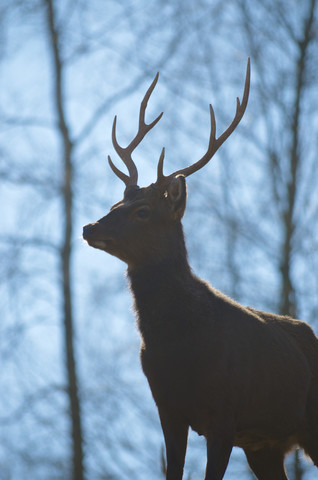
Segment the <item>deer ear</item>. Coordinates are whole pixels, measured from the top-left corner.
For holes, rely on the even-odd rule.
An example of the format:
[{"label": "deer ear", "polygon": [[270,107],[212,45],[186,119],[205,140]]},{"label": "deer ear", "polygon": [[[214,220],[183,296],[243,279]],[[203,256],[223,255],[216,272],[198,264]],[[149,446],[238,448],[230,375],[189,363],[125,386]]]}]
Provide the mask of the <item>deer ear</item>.
[{"label": "deer ear", "polygon": [[177,175],[179,176],[173,177],[167,189],[167,195],[170,207],[171,212],[173,219],[178,220],[176,219],[181,219],[183,215],[185,210],[187,193],[185,177],[182,175]]}]

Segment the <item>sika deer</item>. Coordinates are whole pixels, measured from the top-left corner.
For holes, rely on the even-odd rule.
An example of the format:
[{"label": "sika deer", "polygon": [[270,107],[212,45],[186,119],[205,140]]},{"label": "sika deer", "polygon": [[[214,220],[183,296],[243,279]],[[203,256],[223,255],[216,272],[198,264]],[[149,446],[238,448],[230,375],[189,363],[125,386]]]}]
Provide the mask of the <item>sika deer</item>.
[{"label": "sika deer", "polygon": [[109,160],[112,170],[126,185],[123,200],[113,206],[108,214],[97,222],[84,226],[83,236],[89,245],[116,256],[126,262],[141,336],[141,363],[159,411],[166,447],[168,480],[182,479],[189,426],[207,439],[207,453],[206,480],[219,480],[223,478],[233,445],[244,448],[250,467],[259,480],[285,480],[284,455],[295,446],[301,446],[318,467],[318,339],[306,323],[289,318],[258,311],[240,305],[195,276],[189,267],[181,220],[186,206],[186,187],[185,178],[204,166],[238,125],[245,111],[249,95],[250,67],[248,62],[242,105],[237,98],[236,114],[231,124],[220,137],[215,138],[215,122],[213,110],[210,105],[211,129],[208,150],[199,161],[168,176],[163,175],[164,148],[159,159],[157,181],[149,186],[141,188],[137,186],[138,173],[131,154],[147,133],[161,119],[162,113],[149,125],[145,123],[145,110],[150,96],[157,82],[157,75],[141,103],[138,134],[125,149],[116,141],[116,116],[113,125],[112,138],[115,149],[128,168],[129,176],[123,173]]}]

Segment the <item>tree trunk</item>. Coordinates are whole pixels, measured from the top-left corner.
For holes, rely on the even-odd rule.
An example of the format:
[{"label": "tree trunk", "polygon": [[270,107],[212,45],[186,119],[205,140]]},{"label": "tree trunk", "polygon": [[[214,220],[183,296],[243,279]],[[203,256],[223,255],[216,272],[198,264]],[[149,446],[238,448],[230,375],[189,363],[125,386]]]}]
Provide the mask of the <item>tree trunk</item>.
[{"label": "tree trunk", "polygon": [[[298,172],[301,161],[300,147],[299,142],[299,124],[301,109],[301,103],[305,85],[306,71],[306,61],[308,48],[311,40],[311,33],[313,26],[315,4],[316,0],[311,0],[310,9],[304,25],[303,38],[298,41],[299,53],[295,75],[295,93],[293,109],[293,113],[290,126],[291,134],[291,144],[289,160],[289,181],[287,185],[287,207],[283,215],[284,237],[282,249],[281,278],[281,300],[280,313],[285,315],[298,316],[296,294],[292,279],[291,267],[292,265],[293,235],[295,230],[294,217],[298,179]],[[300,460],[298,450],[294,456],[293,468],[294,480],[302,480],[304,472]]]},{"label": "tree trunk", "polygon": [[80,402],[78,390],[78,381],[76,367],[74,345],[74,325],[72,307],[72,288],[71,269],[72,249],[71,245],[72,237],[72,215],[73,211],[72,176],[72,159],[73,145],[65,116],[65,111],[63,89],[63,66],[59,43],[59,34],[56,25],[53,0],[45,0],[46,5],[49,42],[52,53],[54,81],[54,104],[56,109],[59,125],[59,131],[62,147],[63,171],[63,184],[62,199],[64,218],[63,238],[60,253],[62,280],[63,318],[66,358],[67,381],[71,418],[73,470],[73,480],[84,480],[83,453],[83,440]]}]

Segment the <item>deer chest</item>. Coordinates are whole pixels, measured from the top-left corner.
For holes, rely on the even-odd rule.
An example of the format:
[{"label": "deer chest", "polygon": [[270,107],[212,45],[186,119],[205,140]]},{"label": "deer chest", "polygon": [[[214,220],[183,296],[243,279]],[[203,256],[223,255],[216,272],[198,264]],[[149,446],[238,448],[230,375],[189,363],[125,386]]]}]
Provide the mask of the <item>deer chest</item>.
[{"label": "deer chest", "polygon": [[143,344],[140,351],[142,367],[147,378],[155,401],[158,407],[171,410],[175,410],[183,414],[194,429],[200,433],[200,426],[201,422],[197,417],[217,407],[214,403],[218,401],[218,397],[214,395],[215,385],[218,383],[214,377],[214,372],[211,368],[211,362],[207,362],[203,352],[193,346],[190,350],[185,343],[177,346],[167,345],[154,348],[148,348]]}]

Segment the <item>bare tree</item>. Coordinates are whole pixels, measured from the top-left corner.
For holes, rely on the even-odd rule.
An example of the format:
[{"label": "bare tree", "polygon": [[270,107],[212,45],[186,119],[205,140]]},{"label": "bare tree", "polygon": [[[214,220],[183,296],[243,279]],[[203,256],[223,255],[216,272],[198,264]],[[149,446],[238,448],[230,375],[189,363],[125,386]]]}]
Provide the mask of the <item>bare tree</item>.
[{"label": "bare tree", "polygon": [[48,37],[52,58],[52,71],[54,80],[53,87],[53,103],[55,107],[62,154],[63,170],[62,201],[62,210],[64,215],[63,226],[62,244],[60,250],[61,274],[62,280],[61,284],[62,312],[64,331],[67,379],[67,390],[69,398],[71,422],[73,480],[84,480],[82,417],[75,357],[73,304],[72,279],[72,247],[73,213],[73,144],[65,110],[65,74],[61,51],[61,40],[56,18],[53,0],[46,0],[47,25]]},{"label": "bare tree", "polygon": [[[252,58],[252,79],[251,100],[247,114],[250,118],[250,124],[239,131],[240,137],[234,149],[221,151],[220,155],[226,158],[207,179],[204,198],[198,199],[196,215],[204,206],[211,210],[211,220],[204,222],[211,236],[217,234],[224,244],[207,244],[207,248],[198,251],[199,240],[193,244],[194,257],[201,271],[210,278],[215,275],[220,285],[239,300],[278,312],[301,317],[314,325],[317,308],[316,278],[315,269],[317,197],[315,186],[318,172],[315,155],[317,148],[317,97],[314,92],[317,81],[317,6],[315,0],[290,5],[279,1],[253,2],[246,0],[237,3],[230,14],[226,7],[217,9],[208,2],[200,2],[200,9],[187,17],[188,36],[191,47],[180,61],[179,69],[183,71],[182,85],[187,80],[188,99],[201,108],[201,99],[208,98],[208,86],[219,93],[219,100],[225,94],[216,86],[223,81],[236,83],[237,65],[230,59],[242,58],[243,54]],[[295,479],[303,478],[302,471],[310,467],[304,462],[299,462],[297,453],[292,468]],[[183,127],[189,117],[188,133],[192,135],[193,116],[185,116],[183,111],[176,123]],[[210,37],[203,32],[222,31],[221,42],[227,43],[227,48],[220,48],[218,35]],[[197,98],[189,85],[196,83],[205,86],[196,90]],[[216,16],[223,21],[213,30],[212,23]],[[205,225],[200,222],[199,237]],[[204,59],[199,70],[199,55]],[[224,60],[232,67],[224,69]],[[211,191],[209,198],[205,195],[209,187]],[[180,81],[180,76],[175,75],[175,82]]]},{"label": "bare tree", "polygon": [[[110,372],[106,355],[96,343],[89,346],[101,356],[94,356],[79,337],[83,331],[77,312],[82,301],[73,291],[80,289],[78,278],[74,278],[78,234],[75,229],[82,222],[77,218],[89,209],[96,208],[105,193],[100,194],[95,174],[90,177],[85,167],[85,176],[80,180],[82,164],[92,164],[105,148],[105,134],[96,134],[110,109],[138,88],[146,75],[138,67],[124,82],[118,65],[122,59],[113,60],[122,41],[124,51],[127,47],[116,27],[117,21],[123,22],[123,7],[113,2],[114,8],[109,15],[108,6],[98,1],[89,12],[85,2],[61,2],[49,0],[31,4],[15,2],[7,6],[9,31],[16,34],[16,44],[9,43],[11,58],[22,64],[21,73],[25,65],[18,56],[22,50],[26,60],[37,67],[24,70],[29,73],[13,76],[7,96],[2,93],[1,112],[4,128],[1,137],[0,175],[3,187],[1,193],[7,202],[5,227],[1,233],[1,248],[5,261],[1,262],[3,315],[1,346],[1,357],[13,359],[15,375],[3,398],[0,419],[3,428],[1,436],[7,438],[9,425],[13,434],[3,442],[7,451],[21,462],[12,461],[8,471],[13,477],[24,469],[32,476],[53,474],[53,467],[64,479],[70,469],[74,479],[83,479],[87,470],[98,478],[115,475],[115,463],[132,473],[127,451],[136,453],[136,446],[127,441],[121,418],[114,417],[113,409],[137,417],[141,408],[135,394],[123,395],[124,401],[114,400],[127,385],[117,377],[123,374],[124,368],[104,379],[101,373]],[[98,79],[91,93],[92,103],[87,100],[89,77],[79,94],[77,81],[80,70],[76,64],[86,60],[91,68],[94,63],[91,59],[98,50],[103,51],[104,64],[99,66],[101,80],[110,63],[113,68],[107,72],[112,79],[106,85]],[[52,346],[55,369],[43,362],[36,339],[39,329],[51,338],[42,341],[45,359],[46,341]],[[52,431],[51,452],[45,456],[40,440]],[[19,436],[19,442],[14,441],[14,431],[17,424],[29,434]],[[64,362],[58,358],[60,327],[62,331]],[[25,443],[29,436],[31,419],[39,428],[32,430],[32,448]],[[116,296],[119,290],[112,285],[103,290],[104,303],[108,292]],[[121,26],[124,35],[129,36],[129,15]],[[123,443],[123,447],[113,456],[114,438]],[[78,21],[90,13],[95,20],[87,24]],[[28,351],[31,336],[35,336],[31,359]],[[66,88],[70,79],[74,79],[75,93]],[[106,432],[101,419],[106,410],[108,421]],[[132,51],[141,39],[137,33],[131,45]],[[83,434],[83,414],[89,431]],[[15,229],[14,224],[24,225],[19,235]],[[72,108],[85,111],[82,115],[74,115]],[[81,355],[82,375],[79,375],[78,359]],[[103,455],[94,445],[101,445],[104,440]],[[147,414],[149,429],[153,428],[151,416]],[[10,188],[18,193],[11,198],[8,194]],[[105,396],[100,406],[101,384]],[[55,330],[54,336],[48,334],[53,323]],[[91,292],[90,303],[94,303],[95,290]],[[9,55],[4,55],[4,63],[10,64]],[[1,380],[6,386],[7,378],[3,373]],[[91,440],[90,449],[85,442],[85,437]],[[19,392],[12,403],[15,387]],[[103,12],[98,18],[95,7]],[[102,339],[95,333],[95,342]],[[114,343],[110,333],[108,343]],[[155,461],[146,453],[151,464]],[[100,369],[101,360],[106,368]],[[120,354],[125,358],[124,347]],[[111,320],[118,325],[118,318]],[[60,370],[67,374],[59,376]],[[47,413],[41,416],[41,409]],[[111,389],[115,392],[112,400]],[[46,356],[51,359],[51,351]]]},{"label": "bare tree", "polygon": [[[153,100],[153,111],[166,109],[160,127],[138,153],[137,164],[153,181],[154,165],[162,147],[166,146],[167,172],[186,166],[205,149],[209,125],[208,103],[214,104],[221,131],[234,112],[233,95],[242,88],[241,79],[247,56],[252,58],[252,88],[245,122],[233,136],[231,146],[222,148],[204,176],[194,177],[190,185],[189,207],[184,226],[191,231],[190,255],[197,271],[241,302],[275,311],[282,310],[283,287],[281,270],[287,266],[290,282],[286,294],[297,313],[303,320],[314,320],[318,312],[317,237],[315,223],[318,207],[316,191],[317,175],[315,152],[317,148],[315,83],[317,79],[317,14],[314,1],[312,25],[304,50],[304,73],[296,74],[311,3],[242,0],[235,2],[201,0],[197,2],[124,2],[22,1],[4,1],[0,8],[2,25],[0,93],[0,154],[1,206],[5,206],[0,241],[2,259],[0,288],[2,313],[0,353],[5,365],[0,374],[3,395],[0,402],[1,437],[4,451],[0,462],[14,479],[28,475],[34,478],[70,476],[72,441],[70,397],[72,380],[66,376],[66,358],[77,377],[78,414],[85,419],[81,453],[78,443],[77,458],[83,458],[88,478],[133,476],[135,463],[140,474],[160,476],[160,450],[162,442],[151,401],[133,363],[137,346],[131,315],[126,317],[128,297],[122,297],[123,283],[109,272],[121,268],[114,262],[98,270],[100,259],[93,259],[96,265],[87,264],[86,253],[79,239],[81,225],[102,214],[122,190],[103,163],[111,149],[111,118],[119,112],[122,132],[118,141],[125,145],[125,131],[130,133],[136,126],[126,105],[133,110],[150,78],[160,69],[160,86]],[[291,153],[297,77],[300,82],[295,190],[292,194]],[[202,445],[191,437],[193,455],[187,467],[192,479],[201,474],[199,457]],[[247,466],[236,453],[230,474],[247,475]],[[60,339],[66,347],[65,311],[69,314],[68,347],[73,356],[61,355]],[[127,435],[127,417],[136,434],[134,443]],[[52,445],[49,461],[43,450],[49,436]],[[289,241],[286,235],[286,214],[291,220]],[[294,206],[289,210],[289,199],[294,196]],[[24,435],[16,436],[17,424]],[[210,240],[203,246],[202,235]],[[290,254],[282,256],[287,245]],[[64,290],[70,299],[64,303]],[[200,196],[203,181],[205,194]]]},{"label": "bare tree", "polygon": [[[311,262],[305,252],[309,237],[314,243],[314,216],[317,208],[312,206],[316,203],[314,184],[317,180],[317,167],[314,163],[314,153],[317,134],[313,118],[315,113],[310,105],[313,101],[312,88],[317,79],[317,72],[315,66],[317,59],[315,52],[318,43],[317,28],[317,1],[309,0],[290,9],[284,2],[256,2],[255,11],[250,2],[240,1],[243,22],[247,43],[250,47],[257,77],[255,82],[265,129],[265,137],[259,142],[263,147],[267,165],[267,177],[271,183],[272,197],[272,211],[276,218],[271,218],[281,235],[277,253],[277,272],[279,276],[280,290],[277,297],[277,302],[280,313],[295,316],[309,315],[302,307],[306,301],[309,305],[313,301],[302,288],[303,281],[299,269],[301,264]],[[294,480],[303,479],[306,467],[296,451],[292,470]],[[268,72],[268,62],[272,60],[273,72]],[[257,16],[262,9],[262,20]],[[307,320],[313,321],[310,314]]]}]

